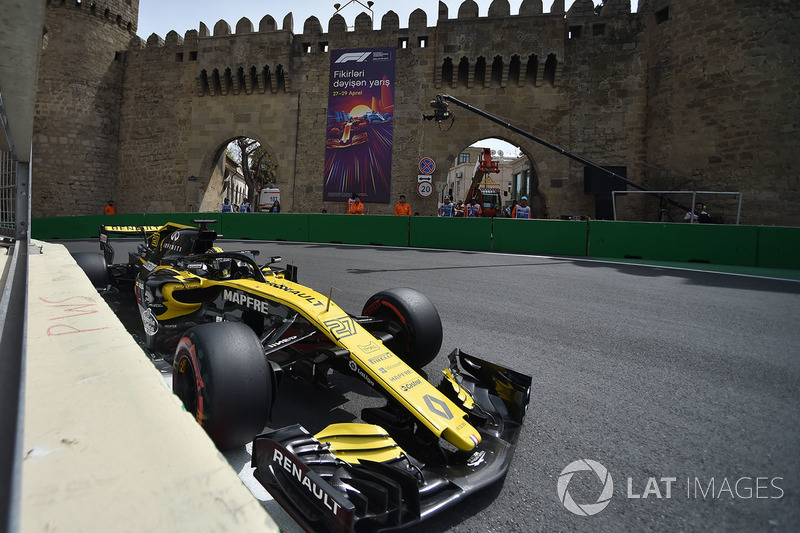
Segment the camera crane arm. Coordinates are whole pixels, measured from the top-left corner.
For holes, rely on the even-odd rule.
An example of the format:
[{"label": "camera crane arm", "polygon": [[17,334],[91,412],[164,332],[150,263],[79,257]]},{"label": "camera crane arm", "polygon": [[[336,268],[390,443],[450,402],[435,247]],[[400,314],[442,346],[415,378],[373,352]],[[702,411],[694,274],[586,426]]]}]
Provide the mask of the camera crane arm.
[{"label": "camera crane arm", "polygon": [[[551,143],[517,127],[467,103],[447,94],[439,94],[430,104],[434,111],[432,115],[423,115],[424,120],[435,120],[439,122],[448,118],[452,120],[452,114],[449,110],[447,102],[451,102],[495,123],[538,143],[582,164],[602,171],[610,176],[619,180],[636,189],[647,192],[653,189],[634,182],[614,172]],[[690,212],[690,209],[660,193],[654,192],[652,194],[659,198],[661,202],[665,202]]]}]

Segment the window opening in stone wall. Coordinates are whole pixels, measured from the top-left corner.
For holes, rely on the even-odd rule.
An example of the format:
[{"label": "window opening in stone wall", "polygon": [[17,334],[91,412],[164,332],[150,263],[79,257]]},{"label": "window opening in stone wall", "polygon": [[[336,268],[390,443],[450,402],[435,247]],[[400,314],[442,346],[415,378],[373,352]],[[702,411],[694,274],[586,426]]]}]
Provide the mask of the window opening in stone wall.
[{"label": "window opening in stone wall", "polygon": [[504,64],[502,57],[498,55],[494,59],[492,65],[490,83],[490,87],[500,87],[502,83],[502,79]]},{"label": "window opening in stone wall", "polygon": [[302,48],[305,54],[310,54],[312,50],[312,46],[311,43],[302,43]]},{"label": "window opening in stone wall", "polygon": [[272,76],[271,70],[269,66],[265,65],[262,70],[263,86],[261,90],[262,93],[271,90]]},{"label": "window opening in stone wall", "polygon": [[212,85],[212,94],[221,94],[222,90],[220,75],[218,69],[214,69],[212,72],[212,77],[211,81]]},{"label": "window opening in stone wall", "polygon": [[448,57],[444,59],[442,67],[442,83],[447,85],[452,86],[453,80],[453,66],[451,58]]},{"label": "window opening in stone wall", "polygon": [[200,85],[201,95],[205,94],[209,94],[210,90],[209,84],[208,75],[206,70],[202,70],[200,74]]},{"label": "window opening in stone wall", "polygon": [[249,86],[251,87],[251,91],[257,89],[258,85],[258,81],[257,70],[255,66],[251,66],[249,70]]},{"label": "window opening in stone wall", "polygon": [[400,49],[404,49],[408,48],[408,44],[409,40],[407,37],[402,37],[398,39],[398,48]]},{"label": "window opening in stone wall", "polygon": [[114,61],[118,61],[121,59],[122,55],[119,51],[116,51],[114,57]]},{"label": "window opening in stone wall", "polygon": [[661,24],[669,19],[669,6],[667,6],[660,10],[655,13],[655,17],[656,21],[657,24]]},{"label": "window opening in stone wall", "polygon": [[246,79],[244,69],[243,67],[238,67],[237,72],[236,81],[236,85],[235,85],[237,94],[243,89],[247,90]]},{"label": "window opening in stone wall", "polygon": [[115,21],[118,26],[121,26],[122,24],[122,17],[119,15],[118,14]]},{"label": "window opening in stone wall", "polygon": [[582,28],[581,26],[570,26],[569,28],[568,35],[568,39],[572,39],[579,38],[581,34]]},{"label": "window opening in stone wall", "polygon": [[486,79],[486,61],[485,57],[481,56],[476,60],[475,71],[475,78],[474,82],[478,87],[482,87],[485,83]]},{"label": "window opening in stone wall", "polygon": [[519,55],[513,55],[510,60],[509,67],[508,81],[510,85],[518,85],[520,80],[521,63]]},{"label": "window opening in stone wall", "polygon": [[198,56],[198,55],[197,51],[191,51],[189,55],[190,61],[196,61]]},{"label": "window opening in stone wall", "polygon": [[277,90],[284,91],[285,87],[285,74],[283,66],[279,64],[276,68],[276,72]]},{"label": "window opening in stone wall", "polygon": [[225,69],[223,76],[223,80],[224,84],[223,89],[223,94],[227,94],[229,90],[234,87],[233,80],[232,72],[229,67]]},{"label": "window opening in stone wall", "polygon": [[538,66],[538,55],[533,54],[528,57],[527,66],[526,64],[525,82],[527,85],[531,85],[536,86],[537,82]]},{"label": "window opening in stone wall", "polygon": [[320,42],[319,45],[319,50],[324,53],[327,53],[329,50],[329,43],[327,42]]},{"label": "window opening in stone wall", "polygon": [[466,57],[462,57],[459,63],[458,72],[458,78],[457,83],[459,86],[468,87],[469,85],[469,62]]},{"label": "window opening in stone wall", "polygon": [[183,62],[184,56],[182,52],[178,52],[175,56],[175,61],[178,62]]},{"label": "window opening in stone wall", "polygon": [[595,36],[601,36],[605,34],[605,32],[606,24],[594,24],[592,28],[594,37]]},{"label": "window opening in stone wall", "polygon": [[543,81],[550,84],[553,87],[555,83],[555,77],[557,65],[557,60],[555,54],[550,53],[552,54],[548,54],[544,69],[543,76]]},{"label": "window opening in stone wall", "polygon": [[423,37],[418,37],[418,46],[421,48],[425,48],[427,45],[428,37],[426,36],[421,36]]}]

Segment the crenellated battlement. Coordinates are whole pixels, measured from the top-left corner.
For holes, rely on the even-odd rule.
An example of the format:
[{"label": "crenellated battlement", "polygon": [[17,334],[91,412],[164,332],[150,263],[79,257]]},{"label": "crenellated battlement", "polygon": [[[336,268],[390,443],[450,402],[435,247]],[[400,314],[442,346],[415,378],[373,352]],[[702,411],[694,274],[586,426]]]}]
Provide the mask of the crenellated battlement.
[{"label": "crenellated battlement", "polygon": [[62,8],[85,14],[89,17],[94,17],[98,20],[107,23],[113,24],[135,36],[138,23],[138,0],[133,0],[129,2],[124,2],[109,0],[47,0],[47,8]]},{"label": "crenellated battlement", "polygon": [[[335,14],[328,20],[328,31],[324,32],[319,17],[311,16],[304,21],[301,33],[295,33],[292,13],[287,14],[279,27],[274,17],[268,14],[261,17],[257,27],[246,17],[241,18],[234,26],[224,19],[217,21],[211,31],[203,22],[199,23],[198,37],[203,38],[285,31],[306,37],[336,35],[374,31],[387,32],[402,32],[422,28],[429,29],[426,11],[418,9],[409,14],[406,27],[401,27],[399,17],[394,11],[389,11],[382,16],[378,28],[373,28],[373,21],[367,13],[362,12],[356,16],[353,27],[349,27],[341,14]],[[510,3],[506,0],[493,0],[486,16],[479,16],[479,7],[474,0],[464,0],[457,11],[456,18],[450,18],[448,6],[440,1],[437,22],[434,28],[442,23],[455,22],[483,22],[489,24],[496,24],[498,18],[508,18],[512,20],[529,17],[554,17],[565,20],[571,24],[586,23],[617,18],[622,21],[629,20],[631,13],[631,0],[606,0],[601,12],[597,12],[592,0],[575,0],[568,11],[564,11],[564,0],[554,0],[548,13],[544,11],[542,0],[525,0],[521,3],[518,14],[512,15],[510,11]],[[163,46],[166,42],[162,39],[154,38],[152,34],[146,41],[148,46]]]}]

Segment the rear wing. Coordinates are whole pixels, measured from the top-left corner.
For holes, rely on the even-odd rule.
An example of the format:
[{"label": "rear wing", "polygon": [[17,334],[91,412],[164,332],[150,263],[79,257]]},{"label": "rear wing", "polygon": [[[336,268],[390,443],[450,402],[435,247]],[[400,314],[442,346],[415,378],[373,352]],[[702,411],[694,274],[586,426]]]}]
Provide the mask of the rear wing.
[{"label": "rear wing", "polygon": [[113,264],[114,256],[114,251],[109,239],[111,237],[141,237],[146,244],[147,237],[158,230],[160,226],[147,225],[143,226],[128,225],[124,226],[114,225],[101,225],[99,228],[99,235],[100,247],[102,251],[107,265]]}]

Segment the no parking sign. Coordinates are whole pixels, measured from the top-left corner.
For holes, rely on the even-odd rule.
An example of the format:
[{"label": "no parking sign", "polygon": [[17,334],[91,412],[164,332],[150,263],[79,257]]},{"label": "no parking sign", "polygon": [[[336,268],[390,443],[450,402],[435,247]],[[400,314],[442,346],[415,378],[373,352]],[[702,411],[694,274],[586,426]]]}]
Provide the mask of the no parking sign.
[{"label": "no parking sign", "polygon": [[435,163],[433,159],[429,157],[423,157],[419,163],[419,167],[420,173],[430,175],[435,171]]}]

